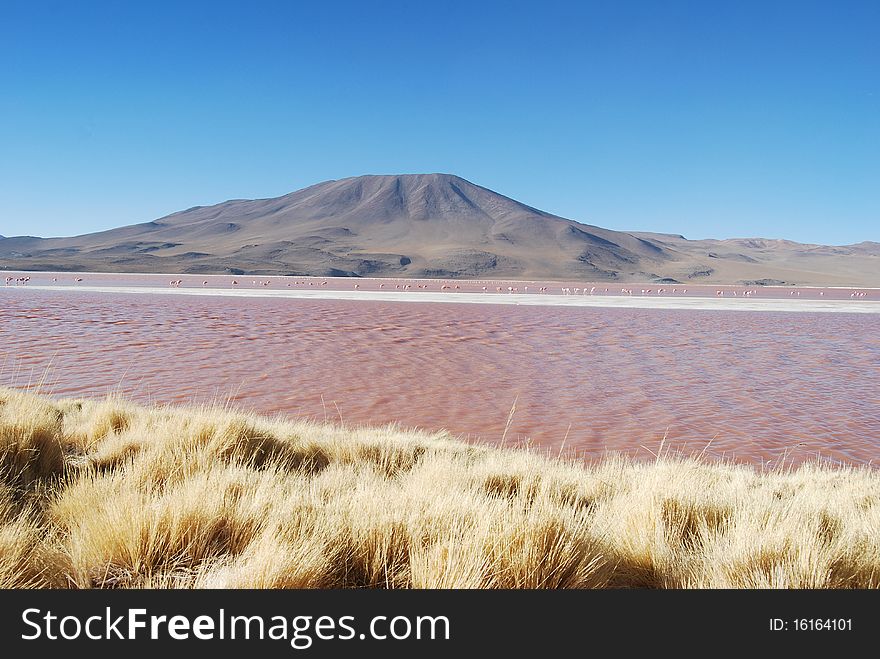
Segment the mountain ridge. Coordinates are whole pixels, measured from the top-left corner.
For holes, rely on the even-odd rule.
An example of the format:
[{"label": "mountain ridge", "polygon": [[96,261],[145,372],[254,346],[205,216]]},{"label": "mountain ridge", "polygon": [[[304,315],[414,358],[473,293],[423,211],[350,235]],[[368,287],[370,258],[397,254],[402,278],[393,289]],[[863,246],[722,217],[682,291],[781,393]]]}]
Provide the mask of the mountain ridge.
[{"label": "mountain ridge", "polygon": [[718,283],[771,279],[793,284],[880,285],[880,244],[867,241],[852,246],[823,246],[760,238],[689,241],[679,234],[616,231],[554,215],[453,174],[431,173],[357,176],[320,182],[278,197],[258,199],[233,199],[206,206],[195,206],[150,221],[77,236],[53,238],[20,236],[0,238],[0,268],[31,270],[87,270],[217,274],[380,276],[445,278],[582,279],[597,281],[694,281]]}]

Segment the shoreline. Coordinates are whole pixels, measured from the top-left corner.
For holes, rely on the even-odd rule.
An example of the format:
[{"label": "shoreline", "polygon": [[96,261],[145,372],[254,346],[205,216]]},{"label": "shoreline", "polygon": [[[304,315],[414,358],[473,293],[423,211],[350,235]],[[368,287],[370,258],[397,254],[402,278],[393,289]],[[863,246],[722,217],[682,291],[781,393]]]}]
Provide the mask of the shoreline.
[{"label": "shoreline", "polygon": [[[650,280],[615,281],[572,279],[541,279],[492,277],[486,278],[481,277],[458,279],[439,277],[418,277],[334,276],[279,274],[223,274],[211,273],[207,274],[191,273],[140,272],[55,270],[20,270],[0,268],[0,273],[10,273],[16,275],[61,275],[66,276],[81,275],[151,277],[181,277],[219,279],[263,277],[271,277],[279,279],[349,282],[415,282],[477,284],[515,283],[524,284],[546,283],[560,286],[571,284],[575,285],[616,286],[622,285],[626,287],[687,286],[687,282],[669,283],[665,284]],[[785,289],[803,290],[808,289],[880,291],[880,286],[873,286],[854,284],[836,285],[799,283],[785,283],[760,285],[760,290]],[[694,282],[690,285],[727,289],[738,289],[754,286],[741,282],[708,282]]]},{"label": "shoreline", "polygon": [[740,299],[679,296],[671,298],[613,295],[574,295],[505,293],[372,291],[241,289],[178,288],[122,286],[73,286],[30,285],[4,287],[0,290],[99,293],[170,295],[183,295],[293,299],[470,304],[490,304],[536,306],[561,306],[587,308],[613,308],[724,311],[753,311],[836,313],[880,313],[880,302],[868,301],[759,298]]}]

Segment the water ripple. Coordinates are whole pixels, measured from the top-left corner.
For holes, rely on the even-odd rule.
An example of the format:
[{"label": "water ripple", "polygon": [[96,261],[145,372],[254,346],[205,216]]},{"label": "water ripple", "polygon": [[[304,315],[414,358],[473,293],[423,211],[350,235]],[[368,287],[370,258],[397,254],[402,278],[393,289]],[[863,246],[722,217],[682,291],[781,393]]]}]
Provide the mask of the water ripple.
[{"label": "water ripple", "polygon": [[21,386],[42,381],[45,390],[60,396],[102,395],[114,390],[146,402],[228,401],[261,412],[368,423],[399,422],[407,426],[445,429],[495,444],[500,440],[515,400],[516,405],[506,442],[526,441],[556,451],[563,445],[591,458],[606,450],[645,455],[660,444],[698,452],[708,445],[707,453],[756,462],[786,459],[792,463],[818,454],[850,463],[880,459],[880,319],[875,315],[661,310],[470,305],[458,306],[291,299],[96,294],[31,291],[26,295],[4,295],[0,309],[0,384]]}]

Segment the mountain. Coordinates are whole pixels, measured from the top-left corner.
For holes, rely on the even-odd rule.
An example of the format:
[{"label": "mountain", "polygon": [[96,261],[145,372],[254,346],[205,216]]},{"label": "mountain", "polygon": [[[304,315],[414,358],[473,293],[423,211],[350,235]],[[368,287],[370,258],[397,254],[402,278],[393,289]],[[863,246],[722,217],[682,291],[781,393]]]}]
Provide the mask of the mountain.
[{"label": "mountain", "polygon": [[555,216],[450,174],[364,176],[328,181],[273,199],[233,200],[210,206],[195,207],[146,223],[68,238],[9,237],[0,239],[0,268],[34,270],[376,276],[455,278],[577,279],[599,281],[670,281],[727,282],[771,280],[789,283],[857,285],[880,284],[880,249],[877,243],[830,247],[766,239],[690,241],[679,235],[614,231]]}]

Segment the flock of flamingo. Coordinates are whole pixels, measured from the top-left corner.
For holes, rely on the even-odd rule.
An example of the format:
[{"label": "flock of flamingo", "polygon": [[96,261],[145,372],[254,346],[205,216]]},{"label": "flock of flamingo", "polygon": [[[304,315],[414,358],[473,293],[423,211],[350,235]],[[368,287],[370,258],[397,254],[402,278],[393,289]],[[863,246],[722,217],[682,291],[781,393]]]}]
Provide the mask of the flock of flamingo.
[{"label": "flock of flamingo", "polygon": [[[630,296],[637,295],[687,295],[688,288],[666,287],[637,289],[622,287],[619,292],[620,295]],[[608,294],[610,289],[606,287],[579,287],[561,286],[558,292],[563,295],[585,295]],[[491,287],[484,285],[479,289],[483,293],[529,294],[529,285],[523,285],[521,291],[519,286],[497,286]],[[759,295],[757,287],[744,290],[724,289],[715,289],[715,296],[749,297]],[[13,277],[8,275],[5,279],[5,286],[25,286],[32,280],[30,276]],[[295,280],[287,283],[286,287],[299,286],[327,286],[328,282],[325,278],[320,281]],[[439,284],[439,291],[449,291],[462,290],[462,286],[454,281]],[[868,297],[868,291],[854,289],[848,294],[851,299]],[[394,283],[395,290],[407,291],[413,289],[413,283]],[[252,280],[252,285],[267,287],[271,285],[272,279],[265,280]],[[179,289],[184,283],[184,279],[171,279],[168,286]],[[547,285],[532,289],[533,293],[546,294],[550,291]],[[428,283],[416,283],[415,288],[426,290],[432,286]],[[377,288],[383,290],[391,286],[391,282],[379,282]],[[793,289],[789,291],[789,297],[800,297],[801,291]],[[234,287],[240,286],[238,279],[232,279],[230,285]],[[74,283],[84,282],[83,277],[72,277]],[[207,288],[210,284],[209,280],[201,280],[201,286]],[[361,289],[361,284],[357,282],[352,284],[355,290]],[[824,297],[826,292],[820,291],[817,295]],[[58,278],[53,276],[52,281],[58,283]]]}]

